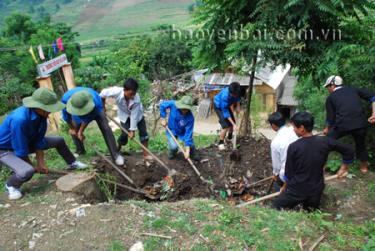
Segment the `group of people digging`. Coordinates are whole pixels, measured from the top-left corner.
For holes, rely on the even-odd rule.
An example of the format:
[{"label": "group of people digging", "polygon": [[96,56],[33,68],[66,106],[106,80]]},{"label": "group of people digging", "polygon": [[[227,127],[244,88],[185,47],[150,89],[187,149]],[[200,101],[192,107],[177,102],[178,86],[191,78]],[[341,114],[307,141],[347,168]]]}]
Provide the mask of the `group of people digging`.
[{"label": "group of people digging", "polygon": [[[0,162],[11,169],[12,174],[6,183],[9,199],[14,200],[22,198],[21,185],[31,179],[35,172],[44,173],[48,172],[44,157],[44,150],[55,148],[65,161],[69,170],[84,169],[87,165],[77,160],[62,137],[46,136],[48,114],[62,110],[62,118],[68,125],[78,156],[86,153],[84,131],[93,120],[97,122],[113,161],[120,166],[124,165],[125,160],[120,151],[127,143],[129,138],[134,138],[137,129],[141,143],[147,148],[149,139],[141,99],[138,93],[138,82],[131,78],[125,81],[123,87],[113,87],[107,88],[98,93],[91,88],[77,87],[70,90],[63,95],[60,102],[54,92],[45,88],[39,88],[29,97],[23,99],[23,105],[10,113],[0,126]],[[277,134],[271,145],[274,178],[282,194],[272,203],[276,209],[292,208],[299,204],[308,210],[318,208],[324,185],[324,167],[330,151],[337,151],[343,155],[343,162],[338,176],[345,176],[348,170],[348,165],[354,161],[354,151],[351,146],[336,141],[336,139],[349,134],[355,138],[357,156],[361,161],[361,171],[365,174],[368,170],[368,156],[365,141],[368,123],[375,123],[375,95],[367,90],[352,88],[343,86],[342,79],[338,76],[331,76],[324,85],[331,93],[327,100],[327,118],[328,128],[324,131],[328,137],[313,136],[314,120],[312,115],[306,112],[298,112],[290,119],[294,128],[286,126],[286,120],[280,112],[269,115],[269,122]],[[183,154],[186,159],[200,160],[196,153],[193,137],[194,126],[193,99],[189,96],[185,96],[178,100],[167,100],[160,103],[161,126],[165,127],[168,140],[168,158],[174,158],[178,151],[178,146],[174,138],[181,140],[184,144]],[[230,141],[238,128],[234,113],[240,114],[241,86],[235,81],[219,92],[214,98],[214,108],[222,128],[218,146],[220,150],[225,150],[226,139]],[[114,135],[108,123],[105,106],[106,98],[114,98],[118,109],[118,117],[122,125],[129,133],[123,132],[116,142]],[[372,116],[367,120],[361,104],[360,98],[372,102]],[[36,153],[36,165],[35,168],[27,155]],[[146,163],[152,162],[152,158],[145,150],[143,156]]]},{"label": "group of people digging", "polygon": [[[21,185],[31,179],[35,173],[49,173],[45,162],[44,151],[51,148],[55,148],[65,161],[68,170],[83,169],[87,168],[87,164],[78,161],[65,142],[64,137],[46,136],[47,128],[47,120],[50,113],[62,111],[62,117],[69,127],[69,132],[75,145],[77,155],[82,155],[86,153],[84,144],[85,138],[84,131],[92,121],[96,121],[105,141],[113,161],[119,166],[124,165],[125,159],[120,153],[122,146],[126,145],[129,138],[133,138],[138,128],[140,140],[146,148],[148,144],[148,136],[142,103],[138,92],[138,82],[131,78],[125,81],[123,87],[113,87],[105,89],[98,93],[91,88],[77,87],[65,92],[60,101],[54,92],[46,88],[39,88],[29,97],[23,99],[23,105],[13,111],[8,115],[0,126],[0,162],[10,168],[12,173],[5,185],[10,200],[16,200],[22,198]],[[184,152],[184,157],[196,159],[193,137],[194,119],[192,114],[193,102],[191,97],[186,96],[178,101],[165,101],[160,104],[161,123],[165,127],[185,144],[186,148]],[[118,107],[118,115],[122,127],[129,131],[129,134],[122,133],[117,142],[109,125],[105,111],[105,100],[110,97],[115,99]],[[171,138],[171,133],[167,132],[169,151],[169,157],[173,158],[177,152],[177,145]],[[144,159],[148,164],[153,158],[144,150]],[[29,157],[34,152],[36,156],[36,164],[35,167]],[[169,119],[166,123],[167,110],[169,110]]]},{"label": "group of people digging", "polygon": [[[343,85],[343,79],[339,76],[330,76],[324,85],[330,94],[326,101],[327,126],[324,130],[324,136],[313,135],[314,118],[309,112],[297,112],[291,119],[292,128],[286,125],[286,120],[281,113],[275,112],[269,116],[268,121],[277,134],[271,144],[271,151],[274,177],[276,188],[282,192],[273,202],[273,207],[277,209],[291,209],[302,203],[304,210],[311,210],[318,209],[324,188],[324,170],[330,151],[336,151],[342,155],[342,164],[337,174],[339,178],[348,175],[349,165],[353,163],[355,156],[360,162],[360,171],[364,174],[368,173],[369,166],[368,161],[369,157],[366,145],[366,135],[369,124],[375,124],[375,94],[368,90],[349,87]],[[372,103],[372,114],[368,119],[362,106],[361,99]],[[342,143],[336,140],[347,135],[351,135],[355,143],[355,151],[350,145]]]}]

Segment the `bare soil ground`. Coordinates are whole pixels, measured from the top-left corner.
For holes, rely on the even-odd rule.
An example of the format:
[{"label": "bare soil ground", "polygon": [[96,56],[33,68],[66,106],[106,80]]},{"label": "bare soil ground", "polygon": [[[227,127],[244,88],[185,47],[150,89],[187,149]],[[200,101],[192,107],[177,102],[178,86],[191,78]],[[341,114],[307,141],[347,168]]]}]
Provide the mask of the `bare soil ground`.
[{"label": "bare soil ground", "polygon": [[[246,189],[246,186],[263,178],[268,177],[272,174],[272,169],[269,148],[270,143],[267,139],[261,138],[257,139],[253,138],[241,138],[238,142],[241,159],[234,162],[230,159],[231,149],[223,151],[219,151],[216,144],[204,149],[198,149],[197,152],[201,159],[199,162],[195,161],[196,166],[204,178],[213,182],[213,191],[210,190],[210,186],[202,182],[191,166],[183,157],[180,152],[175,159],[170,160],[164,155],[159,156],[167,165],[171,169],[175,169],[179,175],[173,176],[174,182],[173,190],[168,195],[166,199],[168,201],[186,200],[193,198],[202,198],[219,197],[225,190],[226,196],[239,195],[249,193],[253,195],[264,195],[270,182],[256,188]],[[132,179],[138,187],[142,188],[150,186],[157,182],[161,181],[167,174],[166,170],[156,164],[147,167],[143,162],[141,155],[135,154],[127,157],[126,167],[123,171]],[[116,177],[117,182],[130,185],[128,182],[103,160],[97,159],[96,167],[101,172],[109,173]],[[117,199],[146,199],[145,197],[136,193],[118,187]]]}]

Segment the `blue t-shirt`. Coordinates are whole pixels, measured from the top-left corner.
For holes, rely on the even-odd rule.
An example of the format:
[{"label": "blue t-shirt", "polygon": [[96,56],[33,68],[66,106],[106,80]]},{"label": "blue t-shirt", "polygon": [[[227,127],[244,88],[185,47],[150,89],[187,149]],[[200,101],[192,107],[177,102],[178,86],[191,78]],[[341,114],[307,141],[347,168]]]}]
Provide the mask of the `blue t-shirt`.
[{"label": "blue t-shirt", "polygon": [[[185,115],[175,106],[175,101],[165,101],[160,104],[160,114],[161,118],[166,118],[167,114],[167,109],[171,110],[169,114],[168,126],[174,135],[176,136],[184,142],[185,146],[193,146],[194,144],[193,140],[194,120],[194,116],[190,111]],[[168,131],[167,134],[168,136]]]},{"label": "blue t-shirt", "polygon": [[38,115],[32,108],[21,106],[13,111],[8,115],[0,126],[0,149],[5,150],[14,151],[15,155],[19,157],[26,157],[30,153],[30,149],[38,150],[42,150],[46,148],[47,144],[45,140],[45,136],[47,128],[47,119]]},{"label": "blue t-shirt", "polygon": [[214,97],[214,104],[215,108],[221,110],[223,113],[224,118],[228,118],[231,117],[230,114],[229,109],[232,104],[240,102],[240,98],[231,96],[229,91],[229,87],[227,87],[223,89]]},{"label": "blue t-shirt", "polygon": [[63,96],[61,100],[64,104],[67,104],[68,100],[72,97],[71,96],[80,91],[84,90],[90,93],[93,98],[93,99],[95,106],[93,110],[89,114],[82,116],[78,116],[72,115],[67,112],[66,107],[62,112],[62,116],[64,120],[64,121],[69,122],[72,120],[79,126],[82,122],[86,124],[90,123],[90,122],[96,118],[99,113],[103,111],[103,106],[102,101],[99,95],[96,91],[91,88],[81,87],[76,87],[66,92]]}]

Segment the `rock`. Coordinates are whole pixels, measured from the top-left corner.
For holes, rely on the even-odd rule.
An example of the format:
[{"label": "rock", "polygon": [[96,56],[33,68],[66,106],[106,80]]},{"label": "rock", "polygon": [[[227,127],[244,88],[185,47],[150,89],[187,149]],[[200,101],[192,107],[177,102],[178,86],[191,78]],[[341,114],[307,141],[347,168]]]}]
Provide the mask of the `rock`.
[{"label": "rock", "polygon": [[75,201],[75,198],[68,198],[64,201],[67,202],[71,202]]},{"label": "rock", "polygon": [[75,212],[75,214],[77,218],[84,217],[86,216],[85,209],[83,208],[78,208]]},{"label": "rock", "polygon": [[136,242],[133,246],[130,247],[129,251],[144,251],[144,247],[142,242],[140,241]]},{"label": "rock", "polygon": [[340,220],[342,218],[342,214],[337,214],[335,218],[335,220]]},{"label": "rock", "polygon": [[8,204],[0,204],[0,208],[5,208],[6,209],[11,207],[11,205],[7,203]]},{"label": "rock", "polygon": [[33,233],[32,238],[32,240],[35,240],[41,238],[43,235],[43,233]]},{"label": "rock", "polygon": [[50,205],[49,207],[54,210],[56,210],[57,206],[57,204],[53,205]]},{"label": "rock", "polygon": [[[69,213],[72,215],[76,215],[78,218],[77,214],[77,211],[81,211],[78,214],[82,214],[86,212],[85,211],[84,208],[89,207],[92,205],[90,204],[84,204],[80,206],[69,210]],[[83,216],[85,216],[84,214]]]},{"label": "rock", "polygon": [[34,249],[36,244],[36,242],[34,241],[29,241],[29,249]]}]

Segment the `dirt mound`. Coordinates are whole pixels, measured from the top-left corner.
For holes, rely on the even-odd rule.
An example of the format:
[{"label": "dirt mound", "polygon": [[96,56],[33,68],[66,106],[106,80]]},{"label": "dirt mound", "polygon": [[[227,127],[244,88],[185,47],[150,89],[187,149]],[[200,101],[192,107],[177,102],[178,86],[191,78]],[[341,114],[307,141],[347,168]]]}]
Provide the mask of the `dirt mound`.
[{"label": "dirt mound", "polygon": [[[272,175],[272,169],[270,153],[270,143],[267,139],[243,138],[238,140],[239,148],[238,152],[241,156],[241,160],[236,162],[231,161],[230,156],[233,150],[219,151],[216,145],[212,145],[207,148],[197,150],[202,161],[194,162],[204,178],[212,181],[214,185],[210,187],[202,182],[180,153],[175,159],[170,160],[163,154],[159,156],[171,169],[175,169],[179,174],[173,177],[174,181],[173,187],[163,199],[167,201],[187,200],[196,197],[224,197],[243,194],[264,195],[266,190],[268,190],[269,182],[265,182],[262,187],[249,187],[250,184],[269,176]],[[143,188],[152,186],[156,183],[160,182],[168,174],[165,170],[156,164],[147,167],[144,163],[140,154],[133,154],[126,157],[126,166],[123,170],[135,183],[137,187]],[[100,159],[95,159],[96,167],[99,173],[106,173],[114,177],[118,183],[130,185],[126,180],[104,161]],[[129,191],[123,188],[117,187],[116,198],[120,200],[135,199],[146,199],[143,195]]]}]

